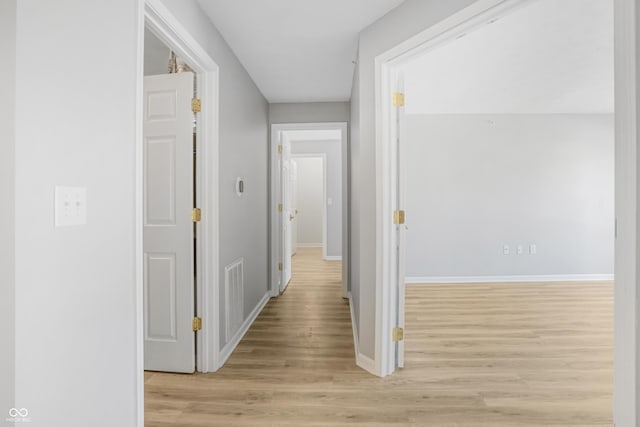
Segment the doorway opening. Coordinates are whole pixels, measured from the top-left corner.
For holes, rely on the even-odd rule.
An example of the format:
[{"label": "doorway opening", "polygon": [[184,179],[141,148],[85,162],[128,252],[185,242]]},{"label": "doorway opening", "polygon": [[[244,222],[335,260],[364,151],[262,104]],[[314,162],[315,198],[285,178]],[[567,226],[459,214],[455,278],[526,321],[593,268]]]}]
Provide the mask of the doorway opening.
[{"label": "doorway opening", "polygon": [[[614,227],[614,137],[613,2],[558,2],[506,1],[480,11],[469,9],[377,59],[378,155],[381,159],[378,213],[382,219],[377,241],[383,273],[377,282],[376,339],[377,372],[383,377],[404,366],[404,324],[405,282],[442,284],[438,288],[449,291],[460,282],[538,282],[541,292],[558,290],[577,281],[588,282],[583,291],[593,292],[594,300],[607,304],[607,314],[600,318],[604,330],[613,319]],[[420,117],[406,115],[408,110],[419,111]],[[528,285],[513,288],[516,295]],[[429,98],[419,95],[423,89],[429,93]],[[604,336],[612,345],[613,335]],[[580,21],[574,14],[580,8]]]},{"label": "doorway opening", "polygon": [[[287,288],[292,276],[292,257],[304,247],[321,247],[321,258],[326,261],[340,261],[348,249],[347,226],[347,159],[345,155],[347,146],[347,123],[312,123],[308,124],[272,124],[271,146],[272,151],[271,172],[271,296],[278,296]],[[347,268],[343,268],[343,297],[348,298]]]},{"label": "doorway opening", "polygon": [[144,4],[144,29],[140,35],[139,126],[139,143],[137,150],[138,236],[138,297],[139,305],[138,334],[140,381],[144,369],[169,372],[209,372],[219,369],[218,292],[218,209],[218,131],[218,67],[208,54],[190,35],[161,2],[148,0]]}]

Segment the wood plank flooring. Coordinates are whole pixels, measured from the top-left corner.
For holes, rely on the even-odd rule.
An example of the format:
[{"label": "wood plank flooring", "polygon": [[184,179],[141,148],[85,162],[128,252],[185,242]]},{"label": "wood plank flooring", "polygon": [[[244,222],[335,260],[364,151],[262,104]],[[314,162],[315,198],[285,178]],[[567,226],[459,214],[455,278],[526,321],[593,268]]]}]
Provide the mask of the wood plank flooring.
[{"label": "wood plank flooring", "polygon": [[189,375],[147,373],[145,377],[146,426],[411,426],[611,426],[613,315],[612,283],[413,285],[407,288],[406,368],[391,377],[379,379],[355,366],[348,302],[341,298],[340,263],[322,261],[319,249],[300,249],[295,257],[292,282],[282,297],[270,301],[225,366],[216,373]]}]

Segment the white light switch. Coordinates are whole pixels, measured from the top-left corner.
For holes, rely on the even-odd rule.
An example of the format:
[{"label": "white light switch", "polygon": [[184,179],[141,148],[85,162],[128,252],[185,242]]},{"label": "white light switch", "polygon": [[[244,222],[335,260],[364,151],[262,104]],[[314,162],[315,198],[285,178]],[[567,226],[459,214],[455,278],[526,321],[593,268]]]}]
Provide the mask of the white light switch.
[{"label": "white light switch", "polygon": [[55,226],[59,227],[83,225],[87,223],[86,188],[82,187],[67,187],[55,186]]},{"label": "white light switch", "polygon": [[510,249],[509,245],[505,245],[507,244],[503,245],[503,255],[509,255],[510,253]]},{"label": "white light switch", "polygon": [[522,245],[518,245],[517,248],[517,253],[518,255],[522,255],[523,253],[523,247]]},{"label": "white light switch", "polygon": [[535,244],[530,244],[529,248],[529,252],[531,255],[535,255],[537,252],[537,245]]}]

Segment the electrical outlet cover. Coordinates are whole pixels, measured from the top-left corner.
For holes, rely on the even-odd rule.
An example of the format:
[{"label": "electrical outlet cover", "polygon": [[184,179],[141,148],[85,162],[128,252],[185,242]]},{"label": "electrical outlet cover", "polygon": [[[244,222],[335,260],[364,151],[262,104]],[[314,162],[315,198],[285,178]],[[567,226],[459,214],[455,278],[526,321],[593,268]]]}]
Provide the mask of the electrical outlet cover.
[{"label": "electrical outlet cover", "polygon": [[60,227],[84,225],[87,223],[86,188],[82,187],[69,187],[55,186],[55,226]]}]

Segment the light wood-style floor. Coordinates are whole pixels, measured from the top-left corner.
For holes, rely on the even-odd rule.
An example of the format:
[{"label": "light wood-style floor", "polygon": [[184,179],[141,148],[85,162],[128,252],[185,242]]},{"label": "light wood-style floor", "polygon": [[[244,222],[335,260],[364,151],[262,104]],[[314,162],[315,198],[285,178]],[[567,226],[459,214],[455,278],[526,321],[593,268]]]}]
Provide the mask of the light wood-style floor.
[{"label": "light wood-style floor", "polygon": [[406,368],[393,376],[382,379],[370,375],[355,365],[348,303],[341,298],[340,263],[322,261],[319,249],[300,249],[294,260],[294,276],[286,292],[279,299],[271,300],[224,367],[216,373],[189,375],[147,373],[145,379],[146,426],[436,426],[611,426],[612,384],[613,306],[612,283],[496,284],[437,285],[411,286],[407,288]]}]

